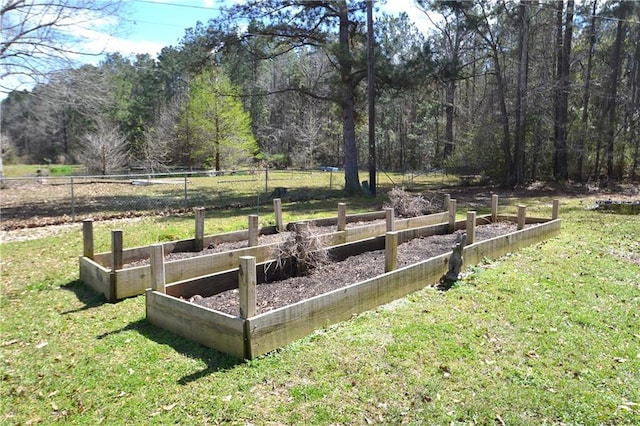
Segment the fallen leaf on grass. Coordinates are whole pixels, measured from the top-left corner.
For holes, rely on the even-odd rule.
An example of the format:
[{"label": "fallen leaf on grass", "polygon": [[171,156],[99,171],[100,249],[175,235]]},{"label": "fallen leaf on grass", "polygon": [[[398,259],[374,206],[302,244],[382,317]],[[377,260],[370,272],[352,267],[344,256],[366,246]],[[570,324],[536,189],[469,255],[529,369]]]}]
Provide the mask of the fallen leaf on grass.
[{"label": "fallen leaf on grass", "polygon": [[17,343],[20,341],[17,339],[12,339],[14,340],[4,341],[1,344],[2,348],[3,347],[12,345]]},{"label": "fallen leaf on grass", "polygon": [[175,408],[177,404],[175,402],[174,404],[166,405],[162,406],[162,409],[166,411],[170,411],[174,408]]},{"label": "fallen leaf on grass", "polygon": [[38,349],[39,349],[43,348],[48,345],[48,342],[44,341],[41,342],[36,345],[37,350]]},{"label": "fallen leaf on grass", "polygon": [[623,363],[627,361],[627,359],[623,358],[616,357],[615,359],[614,357],[614,361],[618,362],[619,363]]}]

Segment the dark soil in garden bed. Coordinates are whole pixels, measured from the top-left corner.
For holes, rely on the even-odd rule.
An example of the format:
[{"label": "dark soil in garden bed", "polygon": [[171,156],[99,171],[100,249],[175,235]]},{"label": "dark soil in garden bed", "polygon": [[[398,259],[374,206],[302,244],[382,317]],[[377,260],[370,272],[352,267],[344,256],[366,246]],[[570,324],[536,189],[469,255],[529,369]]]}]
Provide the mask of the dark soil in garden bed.
[{"label": "dark soil in garden bed", "polygon": [[[165,255],[165,261],[170,261],[202,256],[249,247],[247,239],[242,241],[213,244],[199,252],[173,252]],[[280,233],[264,235],[260,235],[258,239],[258,245],[280,244],[294,237],[294,231],[285,231]],[[310,221],[310,225],[309,230],[312,235],[321,235],[330,233],[336,231],[336,226],[329,226],[323,227],[313,226],[313,221]],[[347,229],[356,227],[372,225],[386,222],[383,220],[373,220],[375,221],[357,222],[352,222],[345,225]],[[150,264],[149,258],[125,264],[123,268],[130,268]]]},{"label": "dark soil in garden bed", "polygon": [[[312,270],[308,276],[294,277],[269,283],[259,284],[256,289],[257,307],[255,313],[259,314],[325,293],[339,288],[375,277],[384,273],[385,254],[383,249],[349,257],[341,262],[330,262]],[[455,233],[414,239],[398,246],[398,268],[413,264],[442,254],[452,250],[457,234],[464,231],[458,231]],[[239,299],[238,290],[234,289],[207,298],[197,295],[188,300],[193,303],[233,315],[239,315]],[[516,224],[509,222],[494,223],[476,227],[476,241],[481,241],[516,231]]]}]

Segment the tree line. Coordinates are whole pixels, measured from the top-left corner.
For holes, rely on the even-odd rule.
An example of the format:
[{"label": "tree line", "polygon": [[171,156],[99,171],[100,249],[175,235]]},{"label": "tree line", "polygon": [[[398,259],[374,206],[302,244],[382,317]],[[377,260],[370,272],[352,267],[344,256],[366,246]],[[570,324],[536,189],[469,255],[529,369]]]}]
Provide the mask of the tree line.
[{"label": "tree line", "polygon": [[[169,167],[222,170],[238,167],[315,167],[323,165],[344,167],[346,191],[359,192],[358,169],[366,169],[369,152],[368,122],[366,1],[263,0],[240,3],[187,30],[178,45],[165,47],[155,58],[145,54],[131,57],[110,53],[99,64],[62,68],[28,91],[11,91],[2,102],[2,154],[5,162],[64,163],[82,162],[95,172],[108,173],[128,166],[153,171]],[[625,1],[510,1],[416,0],[416,5],[433,24],[429,34],[420,33],[407,15],[379,15],[373,26],[375,81],[375,154],[378,170],[409,171],[445,170],[454,173],[480,175],[493,182],[514,186],[537,180],[611,181],[637,178],[640,153],[640,3]]]}]

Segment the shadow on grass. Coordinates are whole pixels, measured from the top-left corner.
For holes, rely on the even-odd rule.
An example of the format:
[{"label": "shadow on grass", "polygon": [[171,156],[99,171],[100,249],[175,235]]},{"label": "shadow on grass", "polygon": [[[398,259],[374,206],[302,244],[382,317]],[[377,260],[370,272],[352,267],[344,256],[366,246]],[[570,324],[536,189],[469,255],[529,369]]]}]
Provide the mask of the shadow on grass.
[{"label": "shadow on grass", "polygon": [[183,377],[177,381],[178,384],[185,385],[216,372],[228,370],[242,364],[243,360],[236,358],[177,335],[152,324],[145,319],[140,319],[120,329],[101,334],[96,338],[100,340],[115,334],[128,331],[134,331],[151,340],[156,343],[169,346],[179,353],[189,358],[200,359],[206,364],[206,368]]},{"label": "shadow on grass", "polygon": [[80,280],[75,280],[61,286],[61,289],[70,291],[74,293],[80,302],[84,303],[83,307],[67,311],[60,313],[63,315],[79,312],[101,306],[107,302],[103,295],[95,292]]}]

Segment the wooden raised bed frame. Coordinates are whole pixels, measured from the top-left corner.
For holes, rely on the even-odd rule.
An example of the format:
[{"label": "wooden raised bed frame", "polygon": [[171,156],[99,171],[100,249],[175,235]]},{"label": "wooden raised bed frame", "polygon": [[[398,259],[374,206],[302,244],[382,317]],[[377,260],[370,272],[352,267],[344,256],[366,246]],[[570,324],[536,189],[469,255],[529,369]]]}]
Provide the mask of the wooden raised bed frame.
[{"label": "wooden raised bed frame", "polygon": [[[241,256],[255,256],[258,262],[268,260],[277,244],[257,245],[257,235],[269,235],[291,228],[293,224],[283,225],[280,199],[274,199],[274,208],[277,225],[258,228],[258,215],[249,215],[249,228],[245,230],[207,236],[203,236],[204,222],[204,208],[195,209],[195,238],[163,243],[163,250],[165,254],[176,252],[198,252],[212,243],[219,244],[227,242],[248,241],[248,247],[234,250],[197,256],[165,262],[165,278],[168,283],[196,277],[237,267]],[[83,224],[83,235],[84,249],[79,261],[79,270],[80,280],[111,302],[143,294],[147,288],[151,287],[151,274],[150,265],[122,268],[126,264],[150,258],[150,246],[146,246],[123,249],[123,236],[121,230],[112,230],[111,252],[93,253],[93,222],[87,219]],[[394,229],[400,230],[446,222],[451,223],[455,217],[455,202],[452,210],[408,219],[394,220],[392,208],[381,211],[350,215],[346,215],[346,204],[338,203],[338,216],[311,220],[316,226],[336,226],[336,231],[321,236],[327,245],[331,246],[373,237]],[[386,219],[385,223],[346,228],[347,223],[376,220]]]},{"label": "wooden raised bed frame", "polygon": [[[439,281],[447,270],[450,252],[421,262],[388,272],[371,279],[357,283],[271,311],[257,315],[251,310],[255,303],[255,286],[259,279],[257,275],[265,267],[256,267],[255,258],[241,257],[239,268],[219,274],[168,284],[163,279],[162,246],[156,246],[153,288],[146,290],[146,315],[150,322],[174,333],[239,358],[251,359],[274,350],[309,334],[316,329],[351,318],[355,314],[376,308]],[[474,265],[486,258],[493,259],[557,235],[560,231],[561,221],[558,217],[558,200],[554,201],[552,219],[526,217],[524,205],[518,208],[518,216],[498,216],[497,211],[497,196],[493,198],[491,215],[476,217],[475,212],[468,212],[467,221],[454,221],[454,228],[463,230],[466,225],[468,236],[474,233],[476,223],[505,220],[518,223],[518,231],[480,242],[471,243],[464,248],[464,266]],[[387,233],[387,235],[336,247],[332,250],[350,251],[353,246],[370,250],[384,248],[387,254],[396,251],[385,240],[402,242],[417,237],[452,231],[449,223]],[[231,288],[239,288],[241,315],[233,316],[183,300],[197,293],[206,297]],[[536,224],[524,229],[525,224]]]}]

